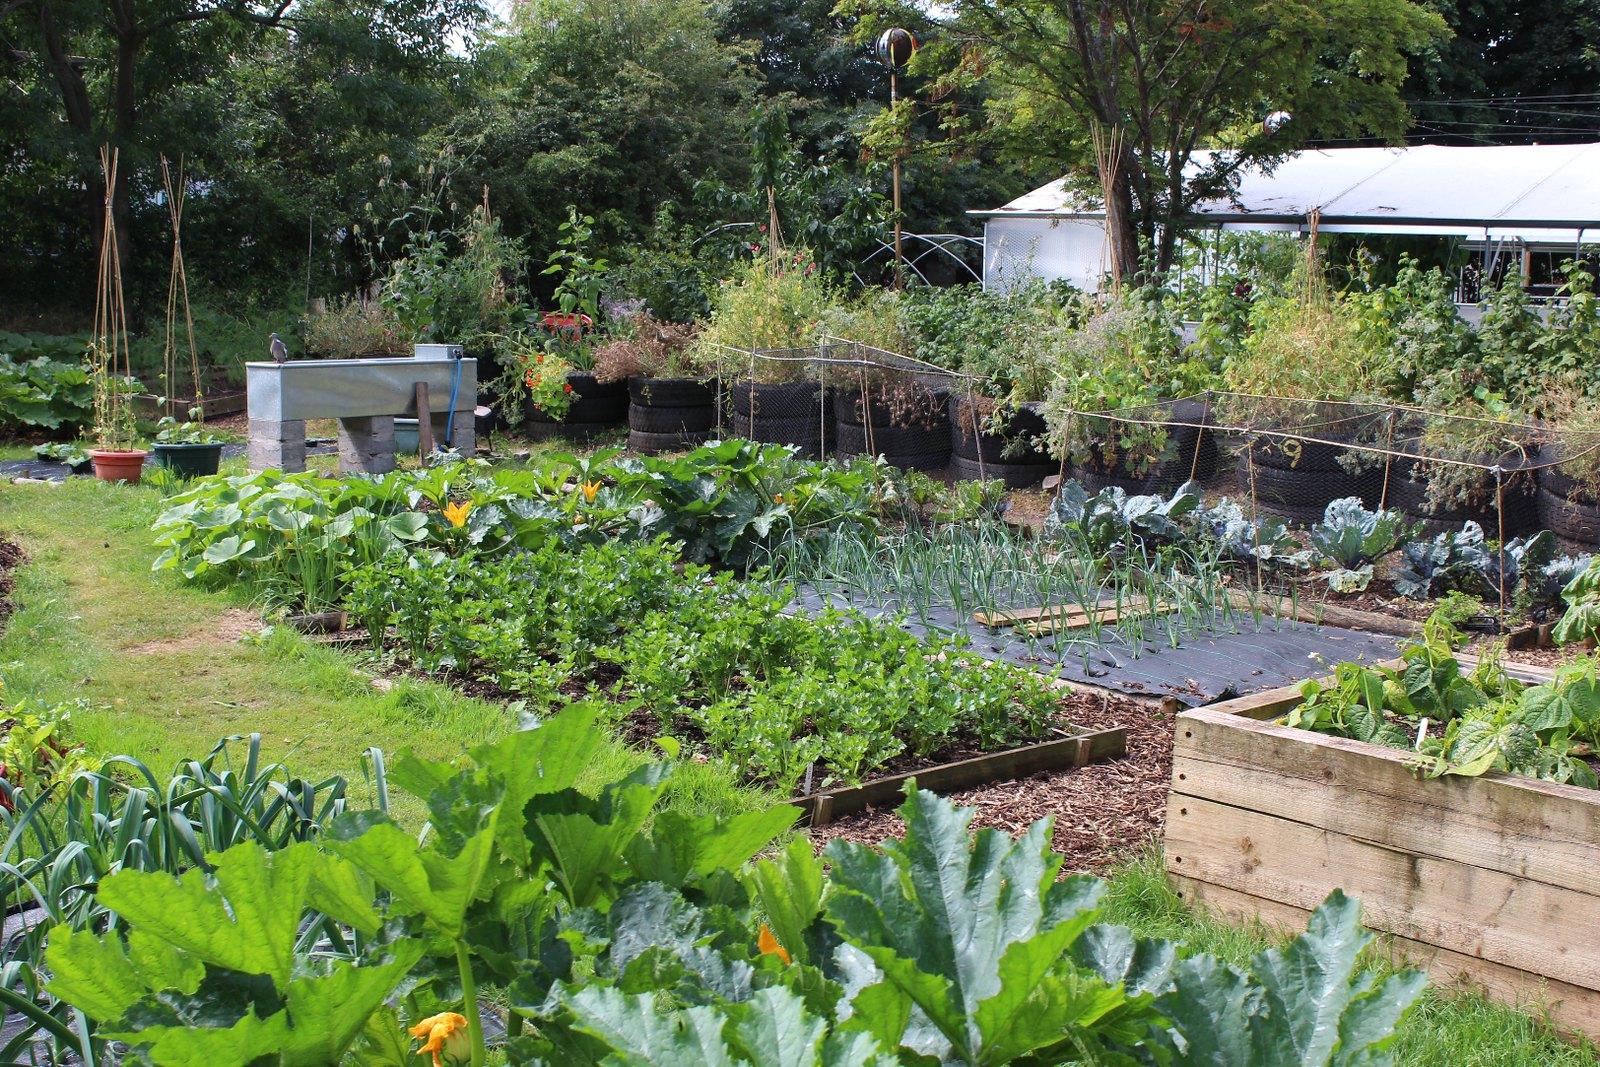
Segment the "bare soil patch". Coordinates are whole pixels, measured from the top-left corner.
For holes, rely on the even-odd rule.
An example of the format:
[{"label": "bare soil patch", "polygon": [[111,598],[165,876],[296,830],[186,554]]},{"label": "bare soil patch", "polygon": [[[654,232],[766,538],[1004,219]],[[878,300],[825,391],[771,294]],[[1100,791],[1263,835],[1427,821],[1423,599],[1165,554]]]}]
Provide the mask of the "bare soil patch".
[{"label": "bare soil patch", "polygon": [[4,631],[6,623],[14,612],[15,606],[12,596],[15,586],[14,572],[21,566],[25,558],[21,548],[18,544],[0,536],[0,634]]},{"label": "bare soil patch", "polygon": [[260,631],[263,622],[257,614],[241,609],[232,609],[213,619],[204,627],[177,637],[143,643],[126,648],[124,652],[135,655],[154,655],[180,653],[216,645],[235,643]]}]

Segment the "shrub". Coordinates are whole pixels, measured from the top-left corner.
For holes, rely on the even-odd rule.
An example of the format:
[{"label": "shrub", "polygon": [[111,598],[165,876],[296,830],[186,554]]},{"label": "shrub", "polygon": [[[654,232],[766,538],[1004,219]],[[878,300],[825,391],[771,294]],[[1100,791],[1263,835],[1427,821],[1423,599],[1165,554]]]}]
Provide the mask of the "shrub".
[{"label": "shrub", "polygon": [[353,298],[335,300],[325,311],[306,315],[301,322],[302,341],[308,354],[333,359],[353,359],[372,356],[403,355],[407,350],[405,332],[388,307],[380,302]]}]

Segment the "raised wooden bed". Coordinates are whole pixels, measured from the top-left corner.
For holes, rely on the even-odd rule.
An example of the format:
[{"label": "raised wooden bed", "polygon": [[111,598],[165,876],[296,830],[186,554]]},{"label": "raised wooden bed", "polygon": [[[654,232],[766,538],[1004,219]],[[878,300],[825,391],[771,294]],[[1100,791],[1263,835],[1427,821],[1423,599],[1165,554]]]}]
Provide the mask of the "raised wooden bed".
[{"label": "raised wooden bed", "polygon": [[[1166,824],[1165,865],[1182,896],[1234,917],[1255,918],[1285,929],[1302,930],[1311,911],[1336,887],[1360,900],[1369,927],[1393,936],[1396,950],[1440,979],[1463,979],[1501,1000],[1546,1012],[1558,1029],[1600,1037],[1600,945],[1591,934],[1600,913],[1600,791],[1495,773],[1478,778],[1422,778],[1409,752],[1274,724],[1302,699],[1296,686],[1186,712],[1176,720],[1173,776]],[[1539,672],[1517,668],[1515,673],[1537,681]]]},{"label": "raised wooden bed", "polygon": [[1097,760],[1120,757],[1126,753],[1126,730],[1119,728],[1097,731],[1057,729],[1055,739],[867,781],[858,786],[842,787],[812,793],[790,801],[805,811],[804,821],[816,827],[871,806],[894,806],[902,798],[907,780],[915,779],[919,788],[942,794],[1049,771],[1081,767]]}]

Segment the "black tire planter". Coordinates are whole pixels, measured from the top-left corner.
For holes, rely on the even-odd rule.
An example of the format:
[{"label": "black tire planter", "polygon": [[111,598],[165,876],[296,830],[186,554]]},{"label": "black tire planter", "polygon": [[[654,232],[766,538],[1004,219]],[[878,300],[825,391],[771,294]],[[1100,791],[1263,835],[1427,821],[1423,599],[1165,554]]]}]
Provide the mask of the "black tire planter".
[{"label": "black tire planter", "polygon": [[628,447],[634,451],[646,454],[692,450],[705,442],[710,435],[706,432],[669,432],[659,433],[630,429],[628,436]]},{"label": "black tire planter", "polygon": [[[1474,497],[1482,503],[1439,506],[1428,500],[1428,471],[1426,463],[1420,466],[1411,459],[1396,460],[1390,472],[1385,506],[1403,513],[1409,521],[1421,525],[1424,535],[1431,537],[1441,533],[1459,531],[1467,521],[1477,522],[1489,539],[1499,539],[1501,518],[1497,507],[1494,475],[1486,470],[1476,482]],[[1504,486],[1504,532],[1507,539],[1534,532],[1539,526],[1536,482],[1531,473],[1506,475]],[[1378,473],[1381,489],[1382,469]]]},{"label": "black tire planter", "polygon": [[1555,467],[1545,467],[1538,471],[1538,487],[1536,493],[1536,512],[1539,528],[1551,530],[1567,551],[1575,553],[1593,552],[1600,547],[1600,503],[1573,479]]},{"label": "black tire planter", "polygon": [[1250,444],[1248,457],[1242,457],[1235,470],[1235,483],[1241,496],[1249,498],[1253,465],[1256,508],[1262,513],[1302,525],[1311,525],[1323,519],[1329,502],[1355,496],[1368,508],[1376,508],[1383,490],[1383,467],[1381,455],[1353,453],[1367,462],[1368,467],[1353,473],[1340,463],[1340,457],[1353,455],[1350,446],[1333,442],[1330,434],[1323,440],[1305,440],[1292,436],[1262,437]]},{"label": "black tire planter", "polygon": [[[975,462],[993,463],[1008,463],[1021,466],[1059,465],[1046,451],[1032,443],[1048,434],[1047,422],[1037,405],[1029,404],[1010,409],[1001,432],[971,432],[971,421],[968,417],[968,397],[953,395],[949,402],[952,455]],[[981,425],[984,421],[980,415],[977,421]]]},{"label": "black tire planter", "polygon": [[169,444],[156,443],[152,447],[154,462],[182,478],[189,478],[213,475],[218,473],[223,445],[219,443]]},{"label": "black tire planter", "polygon": [[1071,473],[1092,493],[1111,486],[1119,486],[1131,495],[1169,495],[1191,480],[1205,482],[1216,477],[1220,459],[1219,434],[1202,426],[1207,420],[1207,409],[1203,402],[1186,400],[1173,403],[1167,408],[1174,422],[1161,424],[1167,435],[1160,456],[1141,475],[1130,471],[1117,462],[1108,462],[1097,447],[1092,447],[1086,460],[1072,465]]},{"label": "black tire planter", "polygon": [[652,433],[707,433],[715,424],[715,409],[711,405],[691,407],[642,406],[631,403],[628,410],[628,425],[630,430]]},{"label": "black tire planter", "polygon": [[670,408],[691,407],[714,407],[718,389],[715,379],[703,380],[684,378],[652,378],[635,376],[629,378],[627,384],[630,404],[640,407],[666,407]]},{"label": "black tire planter", "polygon": [[903,469],[942,470],[949,465],[951,453],[951,436],[946,397],[940,392],[928,392],[927,397],[929,408],[926,418],[916,419],[908,426],[894,425],[894,414],[886,404],[876,400],[863,407],[860,391],[835,394],[834,403],[836,449],[841,457],[870,454],[881,457],[891,465]]},{"label": "black tire planter", "polygon": [[[970,432],[967,416],[968,397],[952,395],[949,408],[951,427],[951,472],[955,478],[970,480],[999,479],[1010,489],[1024,488],[1038,484],[1045,478],[1061,472],[1061,462],[1030,442],[1048,433],[1047,423],[1036,405],[1024,405],[1009,412],[1001,433]],[[1020,449],[1015,446],[1019,438],[1027,442]]]},{"label": "black tire planter", "polygon": [[959,455],[951,455],[949,469],[953,477],[962,480],[1001,480],[1008,489],[1023,489],[1038,485],[1046,478],[1060,473],[1061,468],[1058,461],[1041,464],[1028,464],[990,461],[986,459],[982,463]]},{"label": "black tire planter", "polygon": [[[812,458],[820,456],[825,446],[831,448],[832,424],[831,396],[825,394],[818,384],[806,382],[773,384],[744,381],[732,383],[727,392],[732,411],[731,422],[734,436],[759,442],[785,445],[797,448],[802,455]],[[829,439],[823,438],[826,426]]]},{"label": "black tire planter", "polygon": [[602,383],[589,374],[572,374],[567,377],[567,383],[573,387],[573,397],[565,415],[559,419],[552,419],[529,401],[524,405],[528,435],[535,440],[561,439],[588,440],[608,433],[625,424],[628,407],[628,389],[625,381]]}]

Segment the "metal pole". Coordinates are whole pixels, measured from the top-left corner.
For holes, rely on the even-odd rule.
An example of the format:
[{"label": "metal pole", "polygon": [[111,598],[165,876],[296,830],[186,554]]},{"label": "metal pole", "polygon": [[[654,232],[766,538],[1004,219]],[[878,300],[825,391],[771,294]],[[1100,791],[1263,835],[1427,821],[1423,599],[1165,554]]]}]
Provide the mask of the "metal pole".
[{"label": "metal pole", "polygon": [[[901,178],[901,165],[900,154],[897,148],[892,163],[892,194],[894,219],[895,281],[897,288],[904,288],[903,242]],[[896,71],[892,65],[890,69],[891,112],[897,103],[898,96]]]}]

